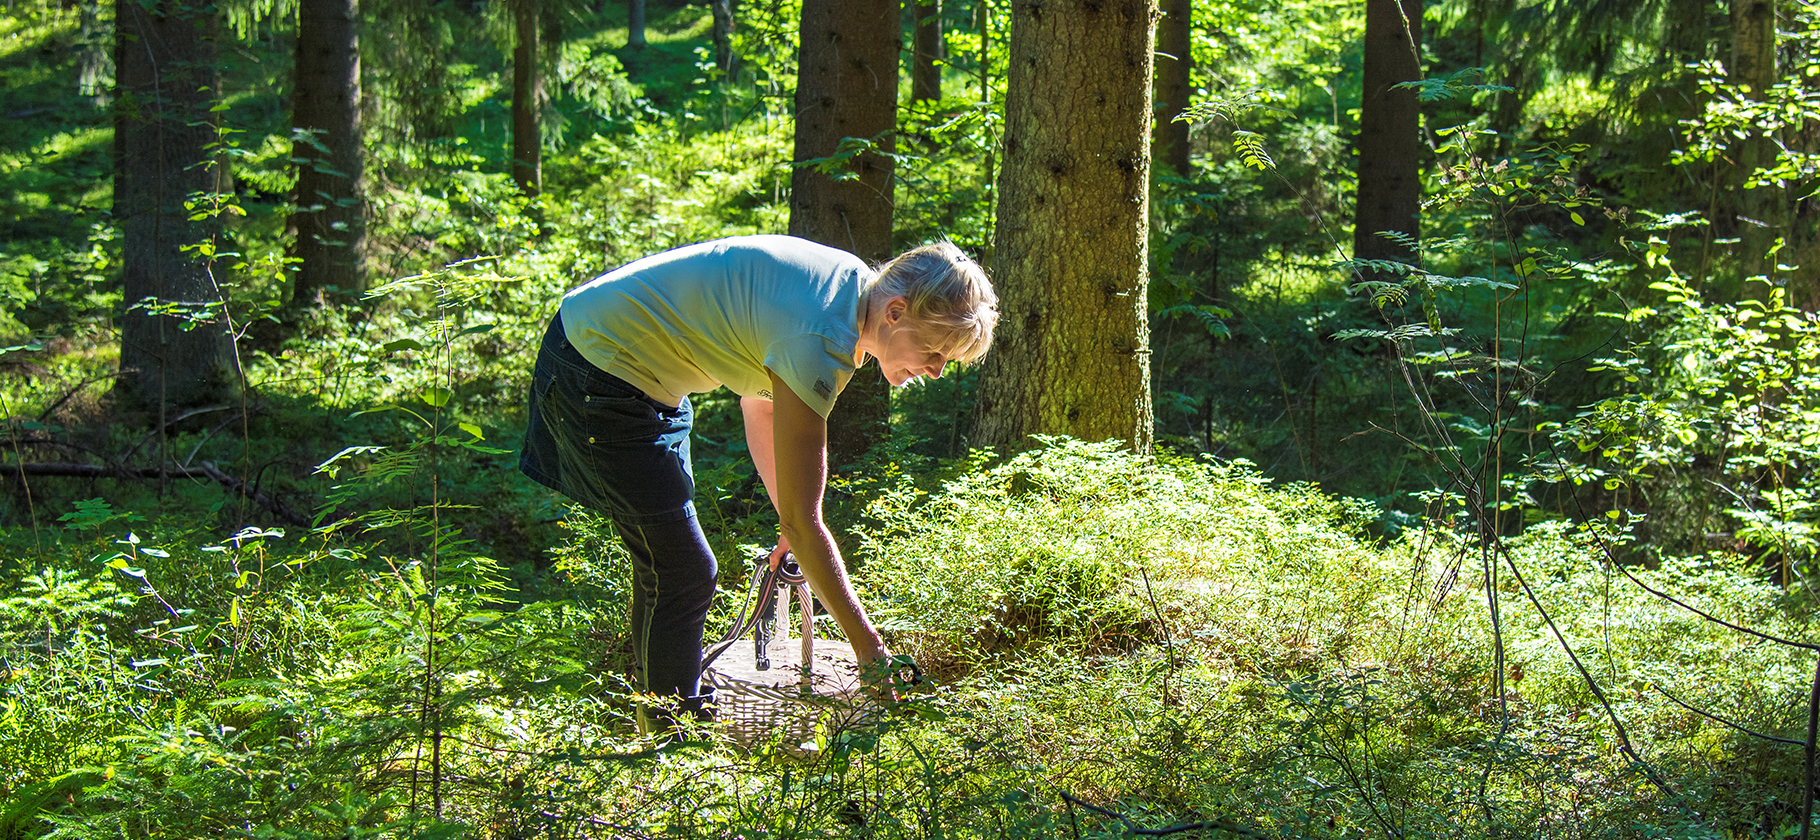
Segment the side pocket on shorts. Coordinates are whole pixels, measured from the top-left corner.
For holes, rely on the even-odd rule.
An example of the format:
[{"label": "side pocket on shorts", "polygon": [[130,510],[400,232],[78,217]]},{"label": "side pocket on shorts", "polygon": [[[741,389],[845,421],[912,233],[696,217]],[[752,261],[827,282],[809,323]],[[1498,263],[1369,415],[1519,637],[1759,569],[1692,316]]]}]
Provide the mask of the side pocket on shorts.
[{"label": "side pocket on shorts", "polygon": [[641,395],[625,395],[610,383],[603,383],[580,371],[559,369],[551,388],[546,393],[545,412],[564,429],[558,436],[571,446],[583,446],[656,439],[667,425],[651,402]]}]

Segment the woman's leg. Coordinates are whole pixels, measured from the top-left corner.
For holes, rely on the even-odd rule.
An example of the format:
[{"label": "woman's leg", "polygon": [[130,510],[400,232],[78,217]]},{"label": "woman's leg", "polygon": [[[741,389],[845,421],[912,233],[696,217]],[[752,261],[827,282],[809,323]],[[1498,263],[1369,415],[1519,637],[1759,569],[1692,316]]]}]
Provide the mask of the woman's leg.
[{"label": "woman's leg", "polygon": [[640,691],[673,699],[660,709],[641,709],[641,718],[661,729],[672,726],[667,709],[696,712],[711,696],[699,686],[702,629],[715,589],[717,566],[696,518],[689,441],[693,412],[688,400],[674,407],[657,403],[629,384],[609,375],[587,362],[567,339],[558,316],[546,334],[533,377],[526,444],[520,466],[527,475],[608,516],[631,553],[634,575],[629,617],[635,656],[635,685]]},{"label": "woman's leg", "polygon": [[658,524],[615,523],[632,556],[634,575],[629,615],[634,648],[637,688],[661,696],[680,696],[684,703],[704,695],[699,686],[703,626],[716,588],[717,563],[692,512],[686,519]]}]

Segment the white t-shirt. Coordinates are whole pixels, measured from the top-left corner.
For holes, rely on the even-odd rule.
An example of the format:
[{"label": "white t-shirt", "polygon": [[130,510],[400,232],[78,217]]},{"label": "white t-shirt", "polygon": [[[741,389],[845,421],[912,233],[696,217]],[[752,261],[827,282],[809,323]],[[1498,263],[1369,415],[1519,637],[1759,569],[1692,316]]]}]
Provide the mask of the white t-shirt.
[{"label": "white t-shirt", "polygon": [[742,397],[772,398],[768,368],[825,419],[856,368],[856,347],[864,290],[875,274],[857,256],[790,235],[761,235],[729,238],[687,246],[634,261],[567,293],[558,311],[569,340],[588,362],[642,389],[650,398],[675,406],[688,394],[708,391],[723,384]]}]

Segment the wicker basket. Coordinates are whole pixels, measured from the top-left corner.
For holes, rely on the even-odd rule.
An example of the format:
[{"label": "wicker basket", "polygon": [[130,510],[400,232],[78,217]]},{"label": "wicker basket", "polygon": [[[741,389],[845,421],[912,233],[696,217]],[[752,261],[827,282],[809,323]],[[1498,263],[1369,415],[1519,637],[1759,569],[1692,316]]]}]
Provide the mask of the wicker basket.
[{"label": "wicker basket", "polygon": [[[813,638],[811,626],[803,622],[803,630],[810,631],[809,645],[801,634],[790,636],[784,629],[793,623],[781,619],[768,647],[769,669],[758,670],[756,643],[749,637],[736,641],[716,659],[703,678],[716,690],[716,718],[722,729],[741,747],[749,748],[775,741],[791,752],[814,751],[817,728],[838,729],[861,716],[868,704],[860,688],[856,658],[848,643]],[[788,599],[779,599],[779,617],[788,616]],[[804,655],[809,654],[810,669],[803,669]],[[806,588],[799,593],[798,604],[805,600]]]}]

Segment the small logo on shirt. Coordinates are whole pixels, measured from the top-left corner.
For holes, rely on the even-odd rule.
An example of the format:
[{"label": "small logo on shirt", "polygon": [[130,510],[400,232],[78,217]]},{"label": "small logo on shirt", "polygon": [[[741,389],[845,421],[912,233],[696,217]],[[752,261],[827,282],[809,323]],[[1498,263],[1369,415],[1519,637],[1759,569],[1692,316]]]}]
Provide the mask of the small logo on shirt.
[{"label": "small logo on shirt", "polygon": [[824,380],[818,378],[814,386],[815,393],[822,399],[832,399],[833,388]]},{"label": "small logo on shirt", "polygon": [[760,389],[757,393],[760,398],[767,400],[773,400],[773,395],[771,391],[767,389]]}]

